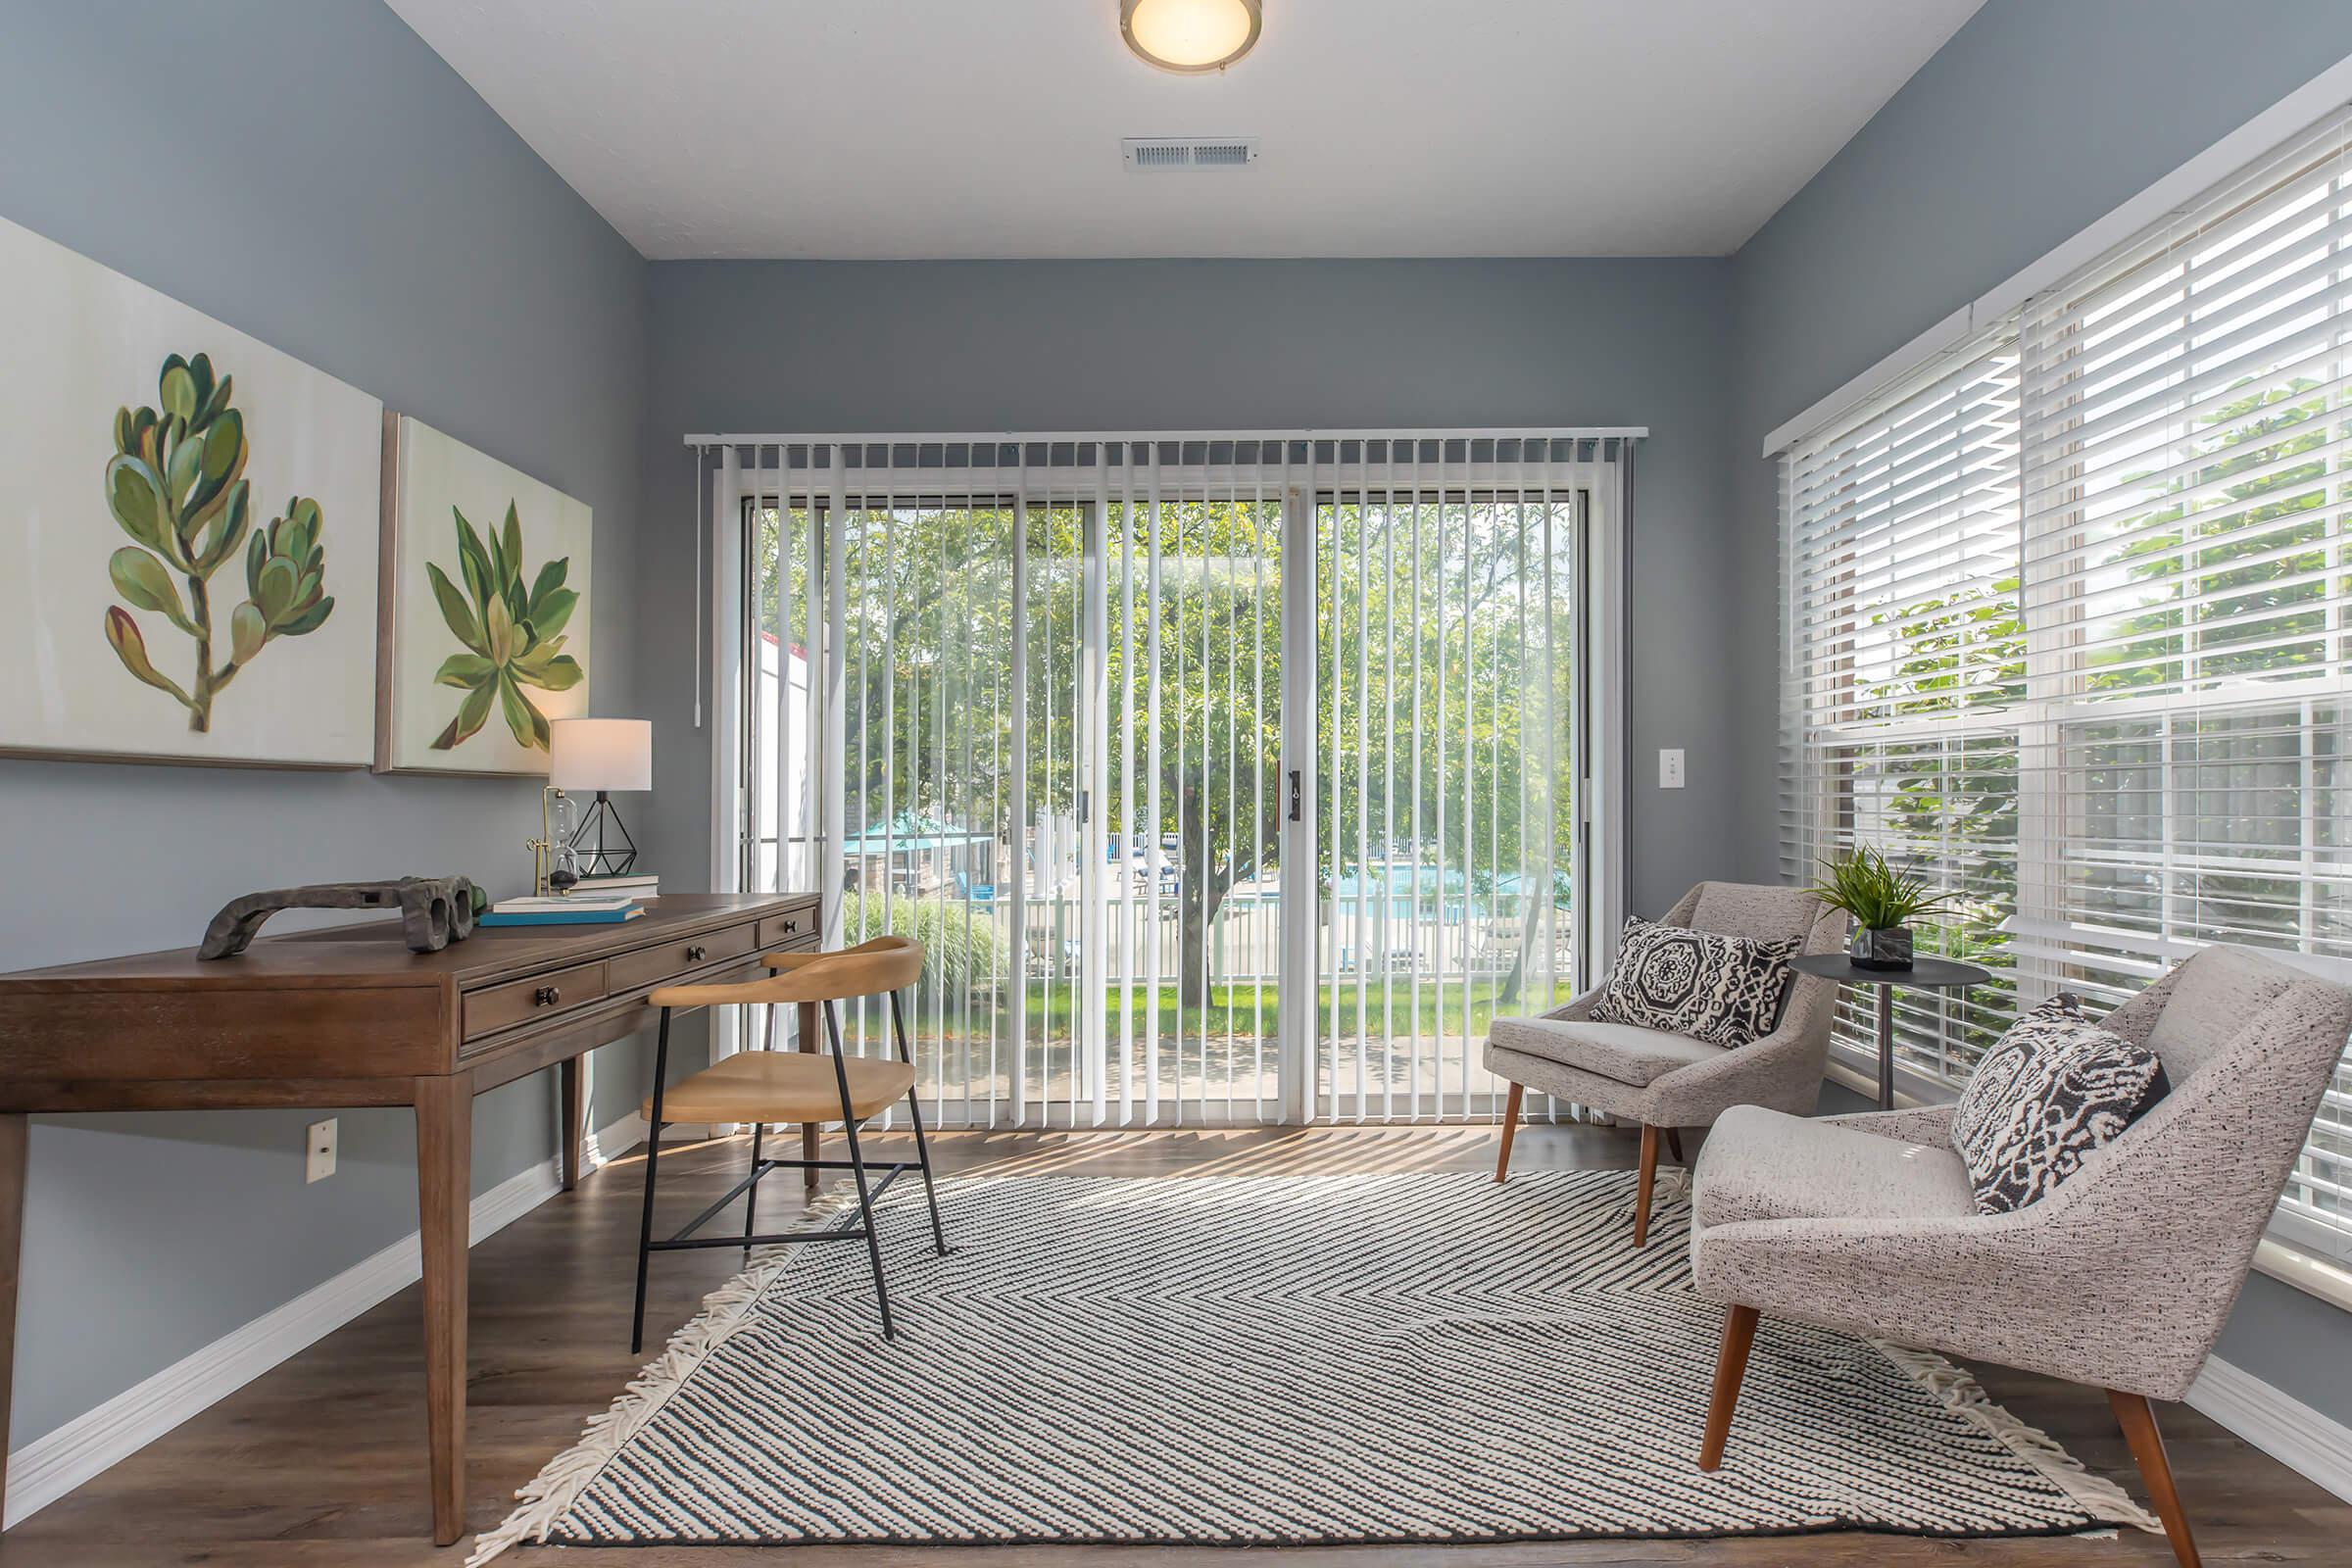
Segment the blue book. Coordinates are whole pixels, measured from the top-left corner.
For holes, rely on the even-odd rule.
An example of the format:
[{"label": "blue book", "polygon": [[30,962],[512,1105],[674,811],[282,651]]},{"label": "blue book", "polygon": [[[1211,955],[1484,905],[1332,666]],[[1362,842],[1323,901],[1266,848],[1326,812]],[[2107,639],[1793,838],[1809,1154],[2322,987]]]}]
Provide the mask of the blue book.
[{"label": "blue book", "polygon": [[592,908],[514,911],[488,911],[476,918],[476,926],[541,926],[619,923],[642,916],[645,911],[639,906],[615,909],[596,909]]}]

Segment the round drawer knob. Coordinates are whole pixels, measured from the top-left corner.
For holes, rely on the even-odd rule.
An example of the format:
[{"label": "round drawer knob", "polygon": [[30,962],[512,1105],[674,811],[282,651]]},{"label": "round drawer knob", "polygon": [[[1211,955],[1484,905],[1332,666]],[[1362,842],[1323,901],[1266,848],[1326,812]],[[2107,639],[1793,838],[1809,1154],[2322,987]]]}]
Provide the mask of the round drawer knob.
[{"label": "round drawer knob", "polygon": [[534,1002],[536,1005],[547,1006],[559,1004],[561,1000],[561,991],[554,985],[542,985],[534,992]]},{"label": "round drawer knob", "polygon": [[787,933],[797,933],[798,927],[797,919],[788,919],[783,922],[782,928]]},{"label": "round drawer knob", "polygon": [[686,948],[686,957],[688,962],[700,962],[706,959],[708,956],[708,949],[698,944]]}]

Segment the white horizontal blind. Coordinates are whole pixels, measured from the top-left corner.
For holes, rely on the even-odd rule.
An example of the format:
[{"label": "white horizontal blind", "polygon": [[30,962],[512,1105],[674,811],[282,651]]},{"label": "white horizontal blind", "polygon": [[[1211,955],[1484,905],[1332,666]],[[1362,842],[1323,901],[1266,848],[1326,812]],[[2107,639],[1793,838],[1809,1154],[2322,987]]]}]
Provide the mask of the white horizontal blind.
[{"label": "white horizontal blind", "polygon": [[[1861,842],[1874,845],[1968,898],[1959,916],[1927,934],[1935,948],[1995,967],[2001,983],[1964,994],[1912,990],[1897,993],[1897,1057],[1914,1070],[1944,1078],[1962,1075],[2005,1021],[2010,987],[2000,922],[2016,889],[2018,718],[2025,674],[2017,581],[2017,363],[2013,344],[1996,339],[1958,354],[1847,427],[1795,449],[1785,462],[1783,872],[1792,883],[1815,880],[1823,862]],[[1875,1036],[1869,996],[1842,999],[1838,1039],[1866,1054]]]},{"label": "white horizontal blind", "polygon": [[[2218,941],[2352,959],[2352,780],[2340,773],[2352,725],[2343,708],[2352,588],[2346,527],[2352,448],[2352,190],[2347,189],[2346,122],[2335,118],[2034,305],[2025,318],[2024,559],[2036,655],[2033,683],[2046,777],[2031,854],[2045,872],[2020,910],[2022,928],[2055,984],[2122,994],[2192,947]],[[2281,1205],[2281,1228],[2333,1257],[2352,1257],[2343,1162],[2352,1146],[2352,1078],[2340,1074]]]},{"label": "white horizontal blind", "polygon": [[[2001,334],[1787,457],[1785,855],[1794,876],[1827,850],[1862,839],[1918,861],[1976,902],[1959,933],[2002,978],[1975,994],[1978,1015],[1933,1018],[1925,1003],[1904,1023],[1909,1064],[1953,1080],[2023,1001],[2063,986],[2114,1003],[2203,945],[2225,942],[2288,951],[2352,974],[2352,780],[2341,771],[2352,730],[2344,681],[2352,656],[2352,209],[2345,118],[2333,118],[2032,303]],[[2305,1249],[2352,1260],[2352,1073],[2341,1069],[2281,1203],[2277,1230]]]}]

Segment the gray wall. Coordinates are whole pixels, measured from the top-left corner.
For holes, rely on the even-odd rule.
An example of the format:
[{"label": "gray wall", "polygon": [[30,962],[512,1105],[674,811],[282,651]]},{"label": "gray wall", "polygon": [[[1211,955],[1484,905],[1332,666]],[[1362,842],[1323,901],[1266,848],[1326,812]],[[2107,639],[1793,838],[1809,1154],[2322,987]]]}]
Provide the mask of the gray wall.
[{"label": "gray wall", "polygon": [[[1753,875],[1773,875],[1777,641],[1773,619],[1777,499],[1773,466],[1758,456],[1765,434],[2241,124],[2352,50],[2352,7],[2339,0],[2245,0],[2224,7],[2184,0],[1991,0],[1733,260],[1738,344],[1732,466],[1735,579],[1755,588],[1733,597],[1744,788],[1738,836]],[[2220,1353],[2341,1421],[2352,1421],[2352,1316],[2260,1275],[2249,1281]]]},{"label": "gray wall", "polygon": [[[689,735],[692,466],[678,442],[686,432],[1046,430],[1640,424],[1653,433],[1637,451],[1633,570],[1631,907],[1656,914],[1691,883],[1737,863],[1730,638],[1720,608],[1738,591],[1725,542],[1724,453],[1729,443],[1726,264],[1706,259],[1702,260],[903,263],[659,263],[652,268],[654,369],[639,563],[644,611],[640,692],[658,720],[658,852],[669,873],[707,860],[708,737]],[[1690,788],[1655,790],[1655,748],[1687,748]]]},{"label": "gray wall", "polygon": [[[646,363],[644,263],[377,0],[215,0],[175,6],[122,0],[0,0],[0,213],[358,385],[584,500],[596,510],[600,593],[593,625],[597,709],[631,712],[632,623],[626,597]],[[303,1112],[36,1118],[32,1134],[13,1439],[18,1446],[416,1229],[409,1113],[344,1111],[339,1174],[314,1187],[303,1184]],[[222,901],[262,885],[463,870],[509,894],[528,880],[520,842],[536,824],[536,792],[529,783],[0,760],[0,968],[185,945]],[[555,1146],[552,1091],[544,1074],[487,1096],[476,1108],[476,1191],[550,1155]],[[601,1122],[623,1115],[639,1091],[633,1044],[600,1056]]]}]

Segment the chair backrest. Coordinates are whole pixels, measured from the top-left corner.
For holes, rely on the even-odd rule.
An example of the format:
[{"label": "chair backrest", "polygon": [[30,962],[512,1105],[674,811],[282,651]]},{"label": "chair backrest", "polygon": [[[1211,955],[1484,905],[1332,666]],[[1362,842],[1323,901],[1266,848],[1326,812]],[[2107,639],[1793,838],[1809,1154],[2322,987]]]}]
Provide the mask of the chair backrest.
[{"label": "chair backrest", "polygon": [[[1780,886],[1705,881],[1695,885],[1664,915],[1662,923],[1757,940],[1801,940],[1800,952],[1833,951],[1843,944],[1842,913],[1823,906],[1809,889]],[[1826,939],[1827,948],[1812,945]]]},{"label": "chair backrest", "polygon": [[2153,1049],[2165,1064],[2169,1090],[2163,1099],[2043,1200],[2014,1215],[2019,1222],[2062,1228],[2069,1250],[2110,1254],[2120,1274],[2153,1267],[2166,1281],[2166,1344],[2148,1348],[2174,1362],[2178,1386],[2184,1388],[2218,1337],[2352,1032],[2352,991],[2252,950],[2217,946],[2197,953],[2108,1015],[2105,1027]]},{"label": "chair backrest", "polygon": [[826,956],[802,970],[801,975],[823,986],[825,997],[841,1000],[879,995],[911,986],[918,979],[925,955],[924,944],[910,937],[893,935],[868,940],[853,949]]},{"label": "chair backrest", "polygon": [[[1660,923],[1757,940],[1799,940],[1799,954],[1837,953],[1845,946],[1847,923],[1843,911],[1824,906],[1808,888],[1704,881],[1695,885],[1666,912]],[[1838,983],[1822,978],[1791,973],[1775,1015],[1775,1030],[1788,1020],[1792,1010],[1800,1008],[1809,1028],[1817,1028],[1826,1042]]]}]

